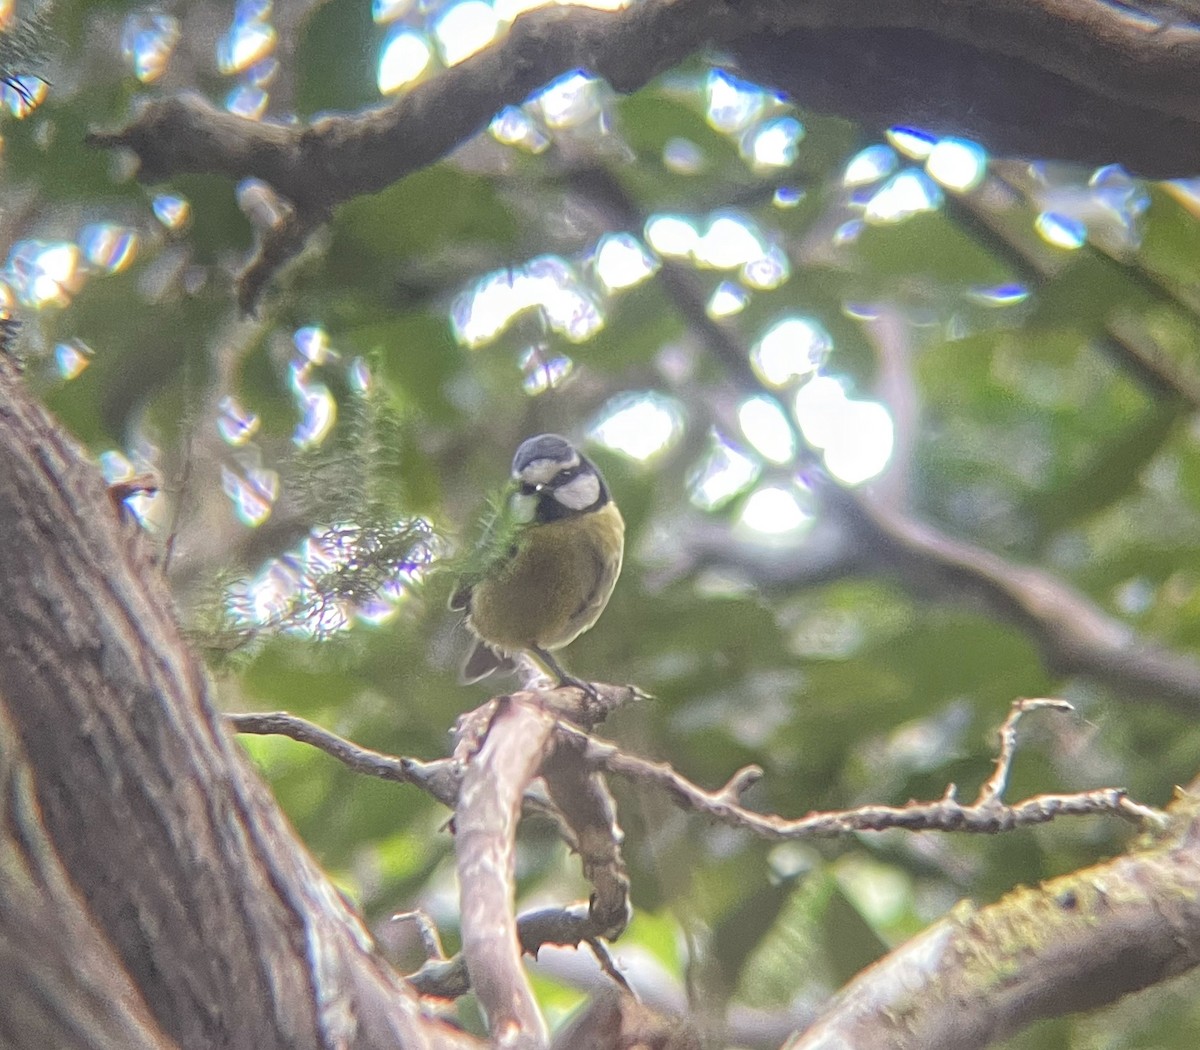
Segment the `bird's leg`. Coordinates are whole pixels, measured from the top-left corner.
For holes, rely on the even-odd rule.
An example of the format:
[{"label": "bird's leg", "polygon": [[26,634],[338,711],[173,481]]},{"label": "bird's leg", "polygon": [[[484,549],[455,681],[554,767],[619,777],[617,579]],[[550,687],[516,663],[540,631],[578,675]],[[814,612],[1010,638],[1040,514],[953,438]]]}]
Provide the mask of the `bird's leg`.
[{"label": "bird's leg", "polygon": [[594,700],[598,702],[600,698],[594,686],[567,673],[554,656],[546,649],[536,646],[531,649],[558,678],[560,686],[570,686],[578,688]]}]

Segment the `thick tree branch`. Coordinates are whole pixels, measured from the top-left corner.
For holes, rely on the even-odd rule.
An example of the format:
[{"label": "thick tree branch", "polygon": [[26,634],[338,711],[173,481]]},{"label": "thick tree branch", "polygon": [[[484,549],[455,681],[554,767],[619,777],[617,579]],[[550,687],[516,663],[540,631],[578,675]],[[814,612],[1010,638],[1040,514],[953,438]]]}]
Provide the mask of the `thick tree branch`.
[{"label": "thick tree branch", "polygon": [[618,13],[579,7],[544,7],[522,15],[499,42],[382,107],[293,125],[246,121],[191,95],[146,102],[124,128],[89,135],[93,146],[130,148],[140,158],[142,179],[154,182],[186,171],[265,180],[297,209],[289,238],[267,238],[244,276],[241,301],[252,307],[268,277],[302,245],[305,234],[340,202],[378,190],[443,157],[480,130],[506,105],[518,104],[551,79],[581,66],[606,78],[618,91],[631,92],[707,44],[732,45],[749,72],[792,92],[801,104],[879,123],[909,122],[978,135],[1001,152],[1118,161],[1149,175],[1188,174],[1200,169],[1200,86],[1193,73],[1200,64],[1200,33],[1180,23],[1154,31],[1102,0],[813,0],[643,0]]},{"label": "thick tree branch", "polygon": [[1085,596],[1051,574],[1004,559],[988,551],[946,535],[895,510],[881,506],[863,494],[830,490],[827,495],[857,534],[857,543],[876,571],[895,573],[915,592],[973,599],[1024,630],[1036,641],[1050,670],[1063,675],[1078,674],[1103,683],[1126,701],[1138,702],[1148,697],[1162,699],[1191,714],[1200,709],[1200,661],[1145,641],[1128,625],[1106,613]]},{"label": "thick tree branch", "polygon": [[[363,928],[294,836],[211,705],[206,678],[178,630],[169,598],[143,538],[114,512],[98,472],[23,391],[12,360],[0,356],[0,524],[8,541],[0,547],[0,574],[6,599],[0,606],[0,703],[24,754],[36,797],[36,817],[3,827],[25,850],[50,850],[57,856],[122,979],[137,987],[151,1016],[166,1037],[185,1047],[467,1047],[475,1042],[425,1017],[415,996],[375,953]],[[33,945],[21,963],[30,970],[52,963],[53,945]],[[58,1046],[85,1045],[82,1034]],[[18,1039],[13,1046],[46,1046]]]},{"label": "thick tree branch", "polygon": [[816,1050],[832,1046],[887,1047],[898,1050],[980,1050],[1042,1018],[1095,1008],[1200,964],[1200,808],[1194,795],[1183,794],[1170,809],[1171,826],[1153,844],[1104,864],[1012,893],[987,909],[961,904],[947,917],[863,973],[845,989],[816,1025],[786,1044],[785,1050]]},{"label": "thick tree branch", "polygon": [[498,43],[418,86],[393,103],[351,115],[323,117],[305,126],[251,122],[214,108],[195,95],[147,102],[123,130],[93,133],[89,141],[100,147],[124,146],[137,153],[148,182],[187,171],[262,178],[299,208],[323,210],[358,194],[374,192],[441,157],[484,126],[504,105],[516,104],[556,76],[580,66],[603,76],[619,91],[631,92],[708,42],[727,42],[758,30],[825,29],[920,29],[1020,58],[1116,101],[1129,100],[1189,119],[1200,117],[1200,86],[1193,73],[1200,63],[1200,33],[1181,26],[1151,33],[1101,0],[911,0],[883,3],[878,0],[819,0],[799,5],[786,0],[643,0],[616,14],[582,7],[545,7],[522,15]]},{"label": "thick tree branch", "polygon": [[580,763],[578,749],[569,740],[556,733],[556,749],[541,770],[550,796],[562,813],[573,834],[582,865],[584,877],[593,888],[587,914],[588,925],[581,938],[593,944],[598,938],[615,939],[623,932],[630,918],[629,881],[620,848],[623,836],[617,821],[615,804],[601,774],[589,770]]},{"label": "thick tree branch", "polygon": [[542,705],[502,697],[489,720],[487,734],[466,768],[455,816],[456,866],[458,872],[464,960],[496,1046],[524,1050],[544,1050],[549,1036],[521,963],[521,946],[515,918],[515,835],[524,793],[551,749],[556,717]]}]

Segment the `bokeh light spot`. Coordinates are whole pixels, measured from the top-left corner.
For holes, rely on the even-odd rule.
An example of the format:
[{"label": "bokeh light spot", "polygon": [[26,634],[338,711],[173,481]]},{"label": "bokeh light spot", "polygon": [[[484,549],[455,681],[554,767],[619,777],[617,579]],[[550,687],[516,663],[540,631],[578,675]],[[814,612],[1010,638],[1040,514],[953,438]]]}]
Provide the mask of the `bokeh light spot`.
[{"label": "bokeh light spot", "polygon": [[690,475],[688,482],[689,497],[694,504],[704,510],[711,511],[718,509],[749,488],[761,474],[761,466],[756,460],[744,453],[719,434],[713,433],[711,447],[707,455]]},{"label": "bokeh light spot", "polygon": [[795,436],[790,423],[782,409],[772,398],[758,395],[745,399],[738,409],[738,420],[744,436],[753,448],[768,461],[780,465],[788,464],[794,459],[796,452]]},{"label": "bokeh light spot", "polygon": [[267,92],[252,84],[241,84],[229,92],[226,98],[225,105],[226,110],[236,116],[251,120],[260,120],[265,113],[269,102],[269,96]]},{"label": "bokeh light spot", "polygon": [[983,305],[997,307],[1015,305],[1027,300],[1031,293],[1029,287],[1019,282],[1009,282],[996,285],[975,287],[967,291],[967,295],[970,299]]},{"label": "bokeh light spot", "polygon": [[372,387],[372,375],[370,366],[363,357],[355,357],[351,362],[348,369],[348,380],[351,387],[356,393],[363,394],[369,393]]},{"label": "bokeh light spot", "polygon": [[805,440],[814,447],[820,450],[836,439],[839,429],[839,418],[847,402],[845,390],[838,380],[830,376],[818,375],[805,382],[797,391],[794,404],[794,414]]},{"label": "bokeh light spot", "polygon": [[310,365],[306,362],[292,362],[290,370],[293,395],[301,417],[293,433],[292,439],[294,444],[301,448],[312,448],[320,445],[332,430],[337,416],[337,404],[327,385],[313,378]]},{"label": "bokeh light spot", "polygon": [[747,128],[762,114],[769,96],[760,86],[740,79],[720,69],[715,69],[708,74],[705,85],[707,106],[706,113],[709,124],[717,130],[728,133],[737,133]]},{"label": "bokeh light spot", "polygon": [[67,380],[74,379],[84,371],[90,363],[93,352],[82,340],[73,339],[66,342],[56,344],[54,353],[56,366],[61,376]]},{"label": "bokeh light spot", "polygon": [[647,220],[645,228],[646,238],[651,247],[661,256],[678,257],[687,257],[695,251],[700,239],[696,224],[691,219],[676,215],[661,214],[652,216]]},{"label": "bokeh light spot", "polygon": [[119,272],[127,267],[135,258],[137,250],[137,233],[132,229],[109,223],[98,223],[85,226],[79,235],[78,243],[84,257],[91,266],[109,273]]},{"label": "bokeh light spot", "polygon": [[684,175],[694,175],[699,173],[707,166],[707,159],[702,149],[692,140],[680,137],[673,137],[664,144],[662,158],[664,167],[673,172]]},{"label": "bokeh light spot", "polygon": [[789,278],[791,271],[790,262],[782,249],[777,246],[770,246],[760,257],[746,261],[740,269],[741,280],[747,286],[756,290],[769,290],[779,287]]},{"label": "bokeh light spot", "polygon": [[900,162],[896,152],[892,147],[882,144],[875,144],[860,150],[847,164],[842,177],[842,184],[847,187],[857,187],[871,184],[893,173]]},{"label": "bokeh light spot", "polygon": [[824,446],[823,457],[826,469],[837,479],[847,485],[857,485],[879,475],[890,461],[894,446],[894,425],[890,414],[884,406],[876,402],[850,400],[844,404],[836,435]]},{"label": "bokeh light spot", "polygon": [[812,512],[811,501],[793,486],[773,484],[760,487],[747,498],[738,519],[739,531],[751,533],[763,538],[792,539],[807,531],[815,520]]},{"label": "bokeh light spot", "polygon": [[1072,250],[1082,247],[1087,238],[1087,228],[1083,221],[1057,212],[1044,211],[1037,216],[1034,226],[1039,235],[1048,243],[1056,247]]},{"label": "bokeh light spot", "polygon": [[148,10],[130,14],[126,19],[122,33],[121,45],[124,58],[130,64],[137,79],[144,83],[152,83],[164,74],[180,38],[180,25],[178,19],[160,11]]},{"label": "bokeh light spot", "polygon": [[479,0],[465,0],[445,9],[434,24],[433,29],[444,63],[448,66],[457,64],[484,48],[497,36],[499,23],[496,13],[490,4]]},{"label": "bokeh light spot", "polygon": [[393,93],[417,80],[427,69],[434,54],[425,34],[402,28],[390,34],[384,44],[378,65],[377,82],[380,93],[385,95]]},{"label": "bokeh light spot", "polygon": [[83,283],[84,276],[80,263],[80,250],[74,242],[50,242],[31,239],[16,242],[11,249],[6,266],[5,278],[22,303],[37,308],[67,305]]},{"label": "bokeh light spot", "polygon": [[544,344],[526,348],[520,358],[520,366],[523,374],[522,387],[529,396],[537,396],[562,385],[574,370],[574,363],[567,355],[553,354]]},{"label": "bokeh light spot", "polygon": [[322,327],[315,325],[309,325],[297,328],[293,334],[293,343],[297,351],[310,363],[320,365],[328,362],[337,358],[337,352],[331,348],[327,332]]},{"label": "bokeh light spot", "polygon": [[604,325],[604,316],[592,292],[580,279],[574,268],[559,256],[542,256],[531,260],[523,267],[496,271],[481,278],[455,300],[451,308],[451,323],[457,339],[464,345],[475,348],[485,345],[506,329],[517,316],[529,309],[539,310],[548,327],[574,342],[582,342],[596,333]]},{"label": "bokeh light spot", "polygon": [[152,209],[156,217],[162,225],[171,230],[178,230],[186,226],[190,219],[190,203],[181,196],[169,194],[161,194],[155,196],[152,202]]},{"label": "bokeh light spot", "polygon": [[518,146],[534,154],[544,152],[550,145],[549,138],[523,108],[516,106],[508,106],[501,110],[493,120],[489,128],[490,132],[496,140],[506,145]]},{"label": "bokeh light spot", "polygon": [[557,78],[534,96],[531,102],[540,113],[547,127],[553,129],[565,129],[577,127],[589,123],[601,113],[603,105],[602,93],[603,81],[580,70],[575,70]]},{"label": "bokeh light spot", "polygon": [[788,167],[795,163],[799,143],[806,132],[802,123],[794,117],[784,116],[765,121],[748,134],[742,148],[742,154],[758,168],[779,168]]},{"label": "bokeh light spot", "polygon": [[938,141],[938,137],[915,127],[894,126],[887,131],[886,136],[888,142],[904,155],[915,160],[925,160],[932,152]]},{"label": "bokeh light spot", "polygon": [[589,436],[600,444],[636,462],[644,463],[664,453],[674,446],[683,434],[684,416],[682,405],[675,399],[654,391],[642,391],[618,395],[606,403],[588,430]]},{"label": "bokeh light spot", "polygon": [[747,217],[732,213],[722,213],[713,219],[695,247],[694,256],[700,264],[717,269],[733,269],[764,255],[764,245],[752,221]]},{"label": "bokeh light spot", "polygon": [[720,282],[710,296],[706,306],[706,313],[710,318],[719,319],[732,316],[742,311],[749,301],[750,296],[747,290],[731,281],[726,280]]},{"label": "bokeh light spot", "polygon": [[795,207],[805,198],[805,191],[797,187],[787,186],[779,186],[774,193],[772,199],[774,206],[781,209],[790,209]]},{"label": "bokeh light spot", "polygon": [[244,13],[239,12],[229,30],[217,45],[217,64],[221,73],[229,75],[243,72],[272,54],[277,42],[275,27],[263,20],[266,16],[248,12]]},{"label": "bokeh light spot", "polygon": [[245,409],[235,397],[226,394],[220,401],[218,405],[217,428],[223,440],[231,446],[240,447],[246,444],[258,432],[260,420],[257,415]]},{"label": "bokeh light spot", "polygon": [[986,173],[988,159],[986,150],[977,143],[963,139],[948,137],[938,141],[927,157],[925,167],[928,174],[944,187],[959,192],[969,191],[981,183]]},{"label": "bokeh light spot", "polygon": [[389,23],[407,14],[413,7],[417,0],[372,0],[372,16],[374,23],[383,24]]},{"label": "bokeh light spot", "polygon": [[942,204],[943,196],[939,187],[924,172],[910,169],[895,174],[872,196],[866,207],[865,216],[868,221],[877,224],[888,224],[900,222],[922,212],[935,210]]},{"label": "bokeh light spot", "polygon": [[650,255],[638,239],[628,232],[606,234],[600,238],[595,250],[594,259],[595,272],[604,288],[609,292],[633,287],[653,275],[659,267],[659,262]]},{"label": "bokeh light spot", "polygon": [[268,519],[279,494],[279,476],[275,471],[258,467],[247,467],[240,473],[226,465],[221,465],[222,489],[231,502],[236,516],[244,524],[251,527],[258,527]]},{"label": "bokeh light spot", "polygon": [[767,384],[776,387],[784,386],[796,379],[810,375],[824,363],[833,347],[831,337],[820,323],[810,318],[799,316],[789,316],[776,321],[752,348],[751,362],[757,375]]}]

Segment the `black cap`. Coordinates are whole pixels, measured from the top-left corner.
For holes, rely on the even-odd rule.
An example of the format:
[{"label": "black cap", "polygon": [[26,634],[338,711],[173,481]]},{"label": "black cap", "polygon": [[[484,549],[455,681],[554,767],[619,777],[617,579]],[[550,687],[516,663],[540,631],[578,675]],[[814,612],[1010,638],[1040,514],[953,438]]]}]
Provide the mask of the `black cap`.
[{"label": "black cap", "polygon": [[542,434],[524,441],[517,450],[513,459],[512,472],[514,476],[520,475],[531,463],[540,460],[549,460],[566,464],[579,458],[579,454],[573,445],[563,437],[555,434]]}]

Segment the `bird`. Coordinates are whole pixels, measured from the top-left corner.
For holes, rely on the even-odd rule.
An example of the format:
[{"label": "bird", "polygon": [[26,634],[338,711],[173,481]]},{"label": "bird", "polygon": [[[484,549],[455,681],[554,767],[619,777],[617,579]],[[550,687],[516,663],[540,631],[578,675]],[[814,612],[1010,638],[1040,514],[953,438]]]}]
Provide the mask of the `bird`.
[{"label": "bird", "polygon": [[523,441],[514,454],[507,498],[497,509],[476,554],[477,568],[464,572],[450,598],[450,609],[466,613],[465,622],[476,638],[461,670],[464,683],[477,682],[498,669],[513,669],[512,655],[524,651],[536,657],[557,677],[559,685],[572,685],[594,693],[589,685],[569,675],[553,655],[595,624],[609,601],[622,567],[624,544],[624,521],[597,466],[565,438],[556,434],[542,434]]}]

